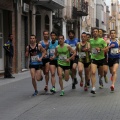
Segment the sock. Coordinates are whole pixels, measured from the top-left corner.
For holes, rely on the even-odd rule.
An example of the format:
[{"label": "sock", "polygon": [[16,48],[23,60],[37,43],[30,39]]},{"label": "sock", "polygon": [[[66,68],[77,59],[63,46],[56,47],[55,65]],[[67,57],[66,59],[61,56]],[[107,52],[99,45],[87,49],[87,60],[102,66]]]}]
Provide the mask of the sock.
[{"label": "sock", "polygon": [[92,90],[95,91],[95,87],[93,87]]}]

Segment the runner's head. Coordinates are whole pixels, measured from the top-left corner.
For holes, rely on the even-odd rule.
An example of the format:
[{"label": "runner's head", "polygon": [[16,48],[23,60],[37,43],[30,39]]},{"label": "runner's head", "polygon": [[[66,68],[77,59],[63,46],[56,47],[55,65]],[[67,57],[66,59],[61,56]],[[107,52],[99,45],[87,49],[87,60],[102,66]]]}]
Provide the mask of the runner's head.
[{"label": "runner's head", "polygon": [[87,33],[87,41],[89,41],[91,37],[91,34]]},{"label": "runner's head", "polygon": [[83,42],[86,42],[87,40],[87,35],[84,31],[81,35],[81,38]]},{"label": "runner's head", "polygon": [[93,31],[93,37],[95,38],[99,37],[99,29],[98,28],[94,28]]},{"label": "runner's head", "polygon": [[116,31],[114,30],[110,30],[110,35],[112,39],[115,39],[116,37]]},{"label": "runner's head", "polygon": [[30,35],[30,43],[32,44],[36,43],[36,36],[34,35]]},{"label": "runner's head", "polygon": [[55,41],[57,36],[55,32],[51,32],[51,35],[50,33],[52,41]]},{"label": "runner's head", "polygon": [[46,29],[44,32],[43,30],[43,34],[44,40],[48,40],[49,38],[49,33]]},{"label": "runner's head", "polygon": [[103,38],[103,30],[101,29],[99,29],[99,37],[102,38]]},{"label": "runner's head", "polygon": [[62,45],[64,44],[64,35],[59,35],[58,41],[59,39],[59,44]]},{"label": "runner's head", "polygon": [[74,39],[75,35],[75,34],[74,30],[69,30],[68,33],[69,39],[72,40]]},{"label": "runner's head", "polygon": [[13,39],[13,34],[9,34],[9,36],[8,36],[10,41],[14,40]]}]

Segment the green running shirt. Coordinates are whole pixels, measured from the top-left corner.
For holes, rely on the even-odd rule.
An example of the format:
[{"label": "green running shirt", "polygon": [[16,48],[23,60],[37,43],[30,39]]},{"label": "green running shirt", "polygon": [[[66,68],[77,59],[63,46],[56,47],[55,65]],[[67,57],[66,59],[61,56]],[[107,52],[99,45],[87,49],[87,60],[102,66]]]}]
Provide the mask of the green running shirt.
[{"label": "green running shirt", "polygon": [[107,47],[107,43],[102,39],[104,38],[99,38],[96,40],[95,41],[93,37],[90,41],[91,51],[91,59],[97,60],[101,60],[105,58],[104,55],[104,51],[102,50],[99,52],[94,48],[98,48],[97,47],[102,49],[104,48]]},{"label": "green running shirt", "polygon": [[70,62],[66,62],[66,59],[70,57],[70,52],[68,48],[66,47],[68,46],[65,42],[63,47],[60,47],[60,45],[57,46],[58,60],[58,65],[65,66],[70,66]]}]

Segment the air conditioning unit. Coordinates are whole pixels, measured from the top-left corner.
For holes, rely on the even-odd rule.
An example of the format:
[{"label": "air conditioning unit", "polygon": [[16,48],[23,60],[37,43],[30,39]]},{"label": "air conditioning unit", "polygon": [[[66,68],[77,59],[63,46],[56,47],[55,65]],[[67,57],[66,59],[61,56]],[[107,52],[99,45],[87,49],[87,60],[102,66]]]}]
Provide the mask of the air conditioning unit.
[{"label": "air conditioning unit", "polygon": [[23,3],[23,12],[24,12],[28,13],[29,11],[29,4]]}]

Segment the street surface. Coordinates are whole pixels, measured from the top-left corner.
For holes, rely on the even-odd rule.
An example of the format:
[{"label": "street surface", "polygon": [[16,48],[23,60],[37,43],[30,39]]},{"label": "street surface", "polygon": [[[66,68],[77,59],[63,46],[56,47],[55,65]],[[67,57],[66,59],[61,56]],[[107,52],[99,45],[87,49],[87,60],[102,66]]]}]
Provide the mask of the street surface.
[{"label": "street surface", "polygon": [[[118,71],[118,77],[115,88],[115,92],[111,93],[110,89],[111,81],[107,84],[104,83],[104,89],[99,89],[99,85],[97,81],[96,94],[96,96],[91,95],[90,91],[91,89],[90,87],[88,92],[84,92],[83,88],[80,88],[79,84],[77,84],[77,89],[73,90],[71,88],[71,78],[68,83],[64,81],[65,91],[65,96],[59,96],[60,90],[60,88],[58,82],[58,77],[56,77],[57,83],[56,82],[57,93],[53,95],[49,93],[51,92],[46,93],[43,91],[45,83],[44,80],[42,82],[38,82],[38,87],[39,93],[40,95],[33,97],[31,96],[34,91],[33,90],[29,71],[13,75],[17,78],[13,79],[8,79],[0,78],[0,120],[120,120],[120,79],[119,81],[120,75],[120,68]],[[49,88],[51,88],[51,83],[49,83]],[[110,74],[108,74],[108,78],[110,78]],[[78,81],[80,81],[80,79],[78,76]]]}]

